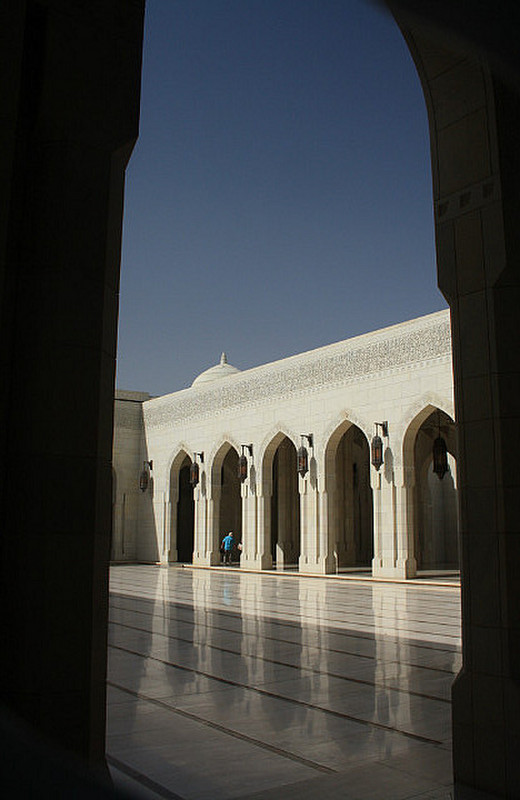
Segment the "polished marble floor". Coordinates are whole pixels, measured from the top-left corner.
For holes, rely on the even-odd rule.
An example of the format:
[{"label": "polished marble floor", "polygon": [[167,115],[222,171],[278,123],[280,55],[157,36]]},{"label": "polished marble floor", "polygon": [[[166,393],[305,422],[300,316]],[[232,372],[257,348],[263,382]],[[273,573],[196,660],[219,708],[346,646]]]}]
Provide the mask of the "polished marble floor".
[{"label": "polished marble floor", "polygon": [[140,796],[192,800],[327,798],[386,800],[446,800],[451,797],[450,686],[460,666],[460,601],[458,587],[331,580],[282,575],[243,574],[237,571],[149,566],[118,566],[111,569],[107,752],[116,782]]}]

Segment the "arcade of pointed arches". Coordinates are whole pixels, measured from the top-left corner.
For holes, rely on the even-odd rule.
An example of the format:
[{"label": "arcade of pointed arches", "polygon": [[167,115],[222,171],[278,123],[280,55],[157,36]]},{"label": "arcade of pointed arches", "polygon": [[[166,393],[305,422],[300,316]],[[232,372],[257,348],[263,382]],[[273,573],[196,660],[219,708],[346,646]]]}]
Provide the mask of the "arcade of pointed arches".
[{"label": "arcade of pointed arches", "polygon": [[[247,479],[241,482],[239,475],[240,444],[224,439],[211,454],[209,462],[202,464],[197,485],[189,483],[193,454],[184,443],[171,460],[167,490],[169,498],[169,540],[167,561],[217,564],[220,560],[220,542],[226,533],[233,531],[236,545],[235,562],[253,569],[298,569],[305,573],[307,565],[322,562],[322,572],[380,570],[385,558],[378,529],[383,524],[385,496],[389,486],[393,497],[391,516],[396,516],[395,494],[401,495],[401,530],[395,534],[406,541],[406,576],[411,577],[419,571],[455,571],[459,567],[456,465],[457,456],[456,427],[451,416],[441,408],[427,404],[407,423],[398,458],[387,445],[381,469],[377,470],[371,463],[370,442],[365,429],[346,418],[334,428],[321,448],[315,441],[309,453],[308,473],[303,476],[298,474],[297,461],[298,442],[293,434],[279,430],[251,454],[247,453]],[[434,473],[433,444],[439,436],[446,443],[447,469],[442,477]],[[401,463],[402,486],[396,480],[396,461]]]}]

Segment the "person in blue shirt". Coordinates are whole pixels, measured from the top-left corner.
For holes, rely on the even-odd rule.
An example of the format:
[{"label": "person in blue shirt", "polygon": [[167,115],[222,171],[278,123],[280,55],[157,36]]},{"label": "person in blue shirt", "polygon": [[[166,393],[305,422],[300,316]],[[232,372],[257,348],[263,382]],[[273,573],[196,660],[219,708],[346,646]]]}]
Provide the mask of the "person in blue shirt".
[{"label": "person in blue shirt", "polygon": [[222,541],[221,548],[223,552],[223,562],[224,564],[228,563],[231,564],[232,550],[233,550],[234,542],[233,532],[231,530],[224,538]]}]

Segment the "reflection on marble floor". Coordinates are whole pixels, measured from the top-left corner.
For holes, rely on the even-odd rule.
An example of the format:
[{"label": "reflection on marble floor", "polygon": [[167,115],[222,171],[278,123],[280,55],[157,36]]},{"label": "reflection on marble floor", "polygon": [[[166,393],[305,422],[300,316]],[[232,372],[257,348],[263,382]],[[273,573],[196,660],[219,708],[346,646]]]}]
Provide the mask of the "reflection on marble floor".
[{"label": "reflection on marble floor", "polygon": [[458,587],[413,586],[306,578],[151,566],[118,566],[111,569],[107,751],[116,778],[125,776],[142,796],[210,800],[229,798],[362,798],[394,800],[401,798],[448,799],[451,793],[450,716],[450,686],[460,666],[460,603]]}]

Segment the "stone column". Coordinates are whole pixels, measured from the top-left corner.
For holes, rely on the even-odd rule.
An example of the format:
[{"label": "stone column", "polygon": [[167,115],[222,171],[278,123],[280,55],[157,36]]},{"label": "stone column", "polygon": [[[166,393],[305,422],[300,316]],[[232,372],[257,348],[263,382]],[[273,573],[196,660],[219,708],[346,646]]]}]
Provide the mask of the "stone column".
[{"label": "stone column", "polygon": [[331,510],[334,506],[327,490],[319,493],[319,545],[322,556],[323,571],[328,574],[337,573],[339,564],[338,557],[338,553],[334,543],[333,529],[331,529],[331,520],[330,518]]},{"label": "stone column", "polygon": [[271,506],[272,486],[263,486],[257,498],[257,520],[256,535],[255,558],[255,568],[259,570],[266,569],[272,569],[273,563],[271,549]]},{"label": "stone column", "polygon": [[152,515],[153,531],[156,542],[156,560],[162,564],[167,563],[168,557],[168,553],[165,547],[165,520],[164,516],[165,508],[165,495],[163,491],[159,492],[155,490],[155,480],[151,487],[153,491],[152,504]]},{"label": "stone column", "polygon": [[166,503],[165,514],[165,546],[164,561],[169,562],[177,562],[178,558],[177,541],[177,517],[178,487],[170,489],[169,501]]},{"label": "stone column", "polygon": [[374,546],[374,555],[372,563],[372,574],[376,576],[381,573],[383,562],[383,542],[382,523],[381,506],[382,502],[381,497],[381,474],[371,465],[370,473],[373,501],[373,524]]},{"label": "stone column", "polygon": [[209,505],[207,495],[205,489],[205,485],[201,482],[194,490],[194,542],[193,565],[209,565],[207,554],[209,547],[208,543]]},{"label": "stone column", "polygon": [[374,557],[372,565],[372,572],[375,577],[404,577],[397,568],[397,530],[395,516],[395,487],[393,481],[393,476],[388,474],[383,467],[378,471],[371,465],[371,478],[374,502]]},{"label": "stone column", "polygon": [[[453,747],[455,783],[509,798],[520,798],[520,520],[518,499],[520,495],[520,329],[517,312],[520,307],[519,161],[520,111],[517,53],[511,73],[485,58],[486,48],[505,38],[516,46],[519,31],[510,14],[485,2],[465,15],[463,46],[456,37],[444,38],[429,24],[410,19],[395,10],[417,66],[429,111],[439,285],[451,308],[458,451],[461,557],[463,667],[453,687]],[[429,4],[427,14],[452,13],[455,3]],[[477,31],[479,36],[478,48],[468,44]]]},{"label": "stone column", "polygon": [[220,511],[221,485],[212,485],[211,492],[208,502],[207,522],[205,542],[204,563],[209,566],[220,565],[220,544],[223,533],[220,529]]},{"label": "stone column", "polygon": [[[520,307],[520,242],[518,236],[520,168],[517,139],[520,134],[520,99],[495,77],[486,83],[494,105],[481,113],[484,130],[471,130],[472,161],[490,146],[487,178],[466,188],[460,174],[453,177],[460,196],[469,195],[469,209],[438,221],[438,237],[440,285],[450,299],[460,457],[458,463],[459,480],[463,633],[463,667],[453,687],[453,747],[455,781],[510,798],[520,798],[520,516],[519,512],[520,476],[518,455],[520,442],[520,328],[517,315]],[[445,201],[457,207],[457,197]]]},{"label": "stone column", "polygon": [[336,572],[336,562],[328,534],[328,521],[327,494],[318,492],[318,480],[310,472],[303,478],[299,477],[301,542],[301,552],[299,560],[299,568],[300,572],[323,574]]},{"label": "stone column", "polygon": [[407,492],[403,484],[403,469],[394,464],[389,448],[385,452],[385,462],[378,473],[371,465],[371,478],[374,507],[374,556],[372,564],[372,573],[374,577],[379,577],[401,579],[411,577],[416,573],[415,559],[413,557],[407,527]]},{"label": "stone column", "polygon": [[409,517],[409,489],[404,477],[405,471],[403,467],[394,467],[394,474],[395,487],[394,492],[394,516],[397,535],[396,571],[399,577],[411,578],[417,574],[417,565],[414,553],[414,538],[413,521]]},{"label": "stone column", "polygon": [[[0,481],[0,589],[3,609],[2,644],[7,657],[0,662],[1,701],[49,740],[102,768],[105,762],[105,701],[108,561],[112,506],[111,474],[114,384],[124,172],[138,129],[143,2],[56,0],[2,3],[0,33],[4,68],[0,82],[3,139],[0,153],[0,273],[2,312],[0,327],[2,477]],[[23,602],[13,602],[23,587]]]},{"label": "stone column", "polygon": [[256,495],[247,479],[241,486],[242,510],[242,551],[240,559],[241,568],[258,569],[256,556],[257,540],[257,526],[258,522],[257,509],[257,499]]}]

